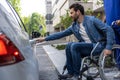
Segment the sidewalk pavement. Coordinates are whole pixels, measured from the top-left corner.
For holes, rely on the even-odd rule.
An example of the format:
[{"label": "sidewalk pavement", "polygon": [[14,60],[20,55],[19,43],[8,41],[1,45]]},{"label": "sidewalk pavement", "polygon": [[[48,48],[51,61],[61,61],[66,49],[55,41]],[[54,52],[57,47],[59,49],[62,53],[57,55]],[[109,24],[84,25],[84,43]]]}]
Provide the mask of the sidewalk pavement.
[{"label": "sidewalk pavement", "polygon": [[44,49],[48,55],[50,59],[53,63],[55,67],[59,74],[60,73],[61,74],[63,70],[63,67],[65,64],[66,59],[65,52],[64,50],[58,50],[53,47],[50,45],[44,45],[43,47]]}]

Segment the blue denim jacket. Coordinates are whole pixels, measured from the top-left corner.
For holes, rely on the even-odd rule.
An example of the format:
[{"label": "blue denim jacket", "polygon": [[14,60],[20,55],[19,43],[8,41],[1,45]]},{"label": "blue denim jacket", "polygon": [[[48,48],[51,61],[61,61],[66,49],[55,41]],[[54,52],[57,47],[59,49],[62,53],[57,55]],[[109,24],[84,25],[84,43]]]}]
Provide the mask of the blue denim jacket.
[{"label": "blue denim jacket", "polygon": [[[99,40],[103,38],[106,38],[107,41],[106,42],[105,48],[111,50],[112,48],[113,43],[114,45],[114,32],[112,28],[106,24],[105,24],[100,20],[96,18],[93,16],[84,16],[83,25],[85,28],[86,32],[88,35],[88,36],[92,42],[93,43],[97,43],[98,41]],[[55,33],[45,38],[46,41],[52,40],[59,39],[63,37],[68,36],[72,34],[74,34],[77,39],[81,42],[84,41],[81,36],[79,32],[79,30],[80,26],[78,22],[73,22],[73,24],[65,30],[61,32]]]}]

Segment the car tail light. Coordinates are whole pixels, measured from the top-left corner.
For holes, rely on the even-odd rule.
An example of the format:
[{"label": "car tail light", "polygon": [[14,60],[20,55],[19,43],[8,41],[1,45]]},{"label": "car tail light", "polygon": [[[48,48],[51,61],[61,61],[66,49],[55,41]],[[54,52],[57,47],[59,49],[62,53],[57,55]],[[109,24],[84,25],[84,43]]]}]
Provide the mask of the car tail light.
[{"label": "car tail light", "polygon": [[8,65],[17,63],[23,61],[24,59],[23,55],[22,55],[18,49],[14,44],[8,37],[7,39],[7,36],[2,33],[0,33],[0,66]]}]

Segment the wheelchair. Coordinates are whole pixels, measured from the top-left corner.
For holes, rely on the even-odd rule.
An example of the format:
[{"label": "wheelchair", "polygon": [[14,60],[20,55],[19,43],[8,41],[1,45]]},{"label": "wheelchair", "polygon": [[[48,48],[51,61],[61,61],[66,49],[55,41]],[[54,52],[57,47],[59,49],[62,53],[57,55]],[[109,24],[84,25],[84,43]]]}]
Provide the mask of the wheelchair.
[{"label": "wheelchair", "polygon": [[99,68],[100,76],[102,80],[120,80],[120,77],[119,79],[115,79],[114,76],[114,75],[118,73],[119,69],[118,71],[116,60],[115,62],[115,58],[117,57],[115,54],[116,49],[120,49],[120,45],[116,44],[114,44],[112,50],[112,54],[108,56],[104,56],[104,53],[102,52],[99,59]]},{"label": "wheelchair", "polygon": [[118,74],[117,62],[116,64],[115,57],[116,57],[115,53],[116,49],[120,49],[120,45],[116,44],[114,44],[112,50],[112,54],[107,56],[104,56],[104,54],[102,51],[100,55],[94,56],[93,56],[91,52],[91,56],[88,56],[82,59],[81,67],[80,72],[81,73],[78,80],[83,80],[85,78],[88,80],[95,80],[93,79],[102,80],[120,80],[120,79],[115,79],[114,76],[117,72]]},{"label": "wheelchair", "polygon": [[[119,79],[114,79],[113,75],[115,75],[118,71],[117,67],[116,66],[115,56],[114,53],[116,49],[120,49],[120,45],[114,44],[112,50],[112,54],[108,56],[104,56],[104,54],[102,51],[100,55],[95,55],[95,56],[93,55],[94,51],[100,43],[101,41],[105,41],[104,40],[103,38],[102,40],[98,41],[94,48],[92,50],[90,54],[91,55],[83,58],[81,63],[80,74],[78,80],[86,80],[84,79],[89,80],[96,80],[94,79],[101,80],[117,80]],[[66,63],[63,68],[63,71],[62,73],[63,75],[66,69]],[[62,78],[58,76],[59,80],[67,80],[66,78]]]},{"label": "wheelchair", "polygon": [[[101,79],[104,80],[120,80],[120,78],[116,79],[114,77],[114,75],[118,73],[119,69],[118,71],[117,65],[118,66],[116,62],[115,58],[120,57],[115,54],[116,52],[116,50],[120,50],[120,45],[116,44],[114,44],[112,50],[112,54],[108,56],[104,56],[104,53],[102,52],[99,59],[99,71]],[[115,24],[116,26],[116,21],[113,21],[111,25],[111,26],[113,29],[116,35],[120,35],[119,34],[114,28]]]}]

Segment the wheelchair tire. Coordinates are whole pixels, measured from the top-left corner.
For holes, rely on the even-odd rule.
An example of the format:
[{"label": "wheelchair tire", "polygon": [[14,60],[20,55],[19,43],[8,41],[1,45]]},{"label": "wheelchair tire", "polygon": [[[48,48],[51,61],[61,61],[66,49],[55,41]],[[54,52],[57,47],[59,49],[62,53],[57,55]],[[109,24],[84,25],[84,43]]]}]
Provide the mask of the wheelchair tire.
[{"label": "wheelchair tire", "polygon": [[99,58],[99,68],[100,76],[102,80],[114,80],[114,76],[118,71],[117,67],[116,66],[115,58],[114,53],[115,49],[119,48],[120,50],[120,47],[115,48],[117,47],[114,48],[113,46],[113,50],[111,55],[105,57],[103,51],[101,54]]}]

